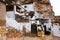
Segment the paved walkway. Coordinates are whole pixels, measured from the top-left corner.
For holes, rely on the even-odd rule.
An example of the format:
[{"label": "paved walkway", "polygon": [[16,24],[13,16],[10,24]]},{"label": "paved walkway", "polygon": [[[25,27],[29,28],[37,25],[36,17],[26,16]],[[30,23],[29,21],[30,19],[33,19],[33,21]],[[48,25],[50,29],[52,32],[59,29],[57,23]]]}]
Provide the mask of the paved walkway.
[{"label": "paved walkway", "polygon": [[42,40],[40,38],[36,37],[25,37],[21,38],[7,38],[7,40]]},{"label": "paved walkway", "polygon": [[46,36],[44,37],[27,37],[15,38],[7,38],[7,40],[51,40],[51,36]]},{"label": "paved walkway", "polygon": [[55,36],[54,35],[52,40],[60,40],[60,37]]},{"label": "paved walkway", "polygon": [[3,37],[0,37],[0,40],[60,40],[60,37],[58,37],[52,36],[54,37],[50,36],[40,37],[26,37],[14,38],[8,38],[7,36],[7,39],[4,35]]},{"label": "paved walkway", "polygon": [[6,40],[6,36],[2,36],[2,38],[0,35],[0,40]]}]

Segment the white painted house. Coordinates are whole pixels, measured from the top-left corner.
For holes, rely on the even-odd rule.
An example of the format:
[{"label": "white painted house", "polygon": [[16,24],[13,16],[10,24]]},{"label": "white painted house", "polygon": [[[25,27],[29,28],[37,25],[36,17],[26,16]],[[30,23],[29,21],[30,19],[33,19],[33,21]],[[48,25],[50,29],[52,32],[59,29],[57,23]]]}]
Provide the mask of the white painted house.
[{"label": "white painted house", "polygon": [[[17,12],[16,11],[16,6],[14,4],[14,11],[11,11],[7,12],[6,20],[6,24],[9,24],[7,25],[12,26],[16,28],[17,29],[18,29],[22,31],[23,30],[23,26],[27,27],[26,28],[27,33],[29,31],[31,31],[31,24],[36,22],[36,21],[31,21],[34,20],[37,18],[43,18],[43,15],[36,12],[33,6],[33,4],[25,4],[27,5],[22,5],[20,6],[22,11],[24,11],[24,9],[25,9],[29,12],[30,11],[34,11],[35,13],[35,15],[33,16],[34,17],[29,19],[32,20],[26,23],[18,23],[15,19],[15,14],[21,15],[25,15],[23,14],[25,13],[21,14]],[[50,23],[50,20],[47,24],[46,22],[45,25],[48,24],[50,26],[48,23]],[[23,6],[27,6],[27,8],[23,8],[25,7]],[[39,21],[38,22],[37,20],[37,24],[39,24]]]}]

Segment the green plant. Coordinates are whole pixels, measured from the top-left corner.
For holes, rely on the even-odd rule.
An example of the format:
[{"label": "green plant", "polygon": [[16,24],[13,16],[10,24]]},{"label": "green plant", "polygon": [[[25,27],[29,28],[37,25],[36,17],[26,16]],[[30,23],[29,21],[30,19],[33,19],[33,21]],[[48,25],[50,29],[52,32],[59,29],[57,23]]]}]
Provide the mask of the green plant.
[{"label": "green plant", "polygon": [[7,2],[5,3],[11,4],[13,0],[4,0]]}]

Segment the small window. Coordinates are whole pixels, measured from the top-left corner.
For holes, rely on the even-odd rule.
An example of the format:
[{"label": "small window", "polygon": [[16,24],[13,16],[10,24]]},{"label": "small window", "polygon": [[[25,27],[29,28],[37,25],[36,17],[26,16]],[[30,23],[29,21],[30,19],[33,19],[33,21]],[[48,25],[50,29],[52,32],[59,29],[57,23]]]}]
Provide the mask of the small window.
[{"label": "small window", "polygon": [[14,6],[12,5],[6,5],[6,11],[13,11],[14,10]]}]

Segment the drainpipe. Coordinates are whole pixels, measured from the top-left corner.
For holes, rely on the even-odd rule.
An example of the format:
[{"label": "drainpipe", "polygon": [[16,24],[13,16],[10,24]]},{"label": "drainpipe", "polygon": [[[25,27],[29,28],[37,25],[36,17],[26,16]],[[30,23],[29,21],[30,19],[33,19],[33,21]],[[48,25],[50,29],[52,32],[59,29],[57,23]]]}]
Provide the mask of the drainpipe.
[{"label": "drainpipe", "polygon": [[16,5],[14,5],[14,18],[15,20],[16,9]]}]

